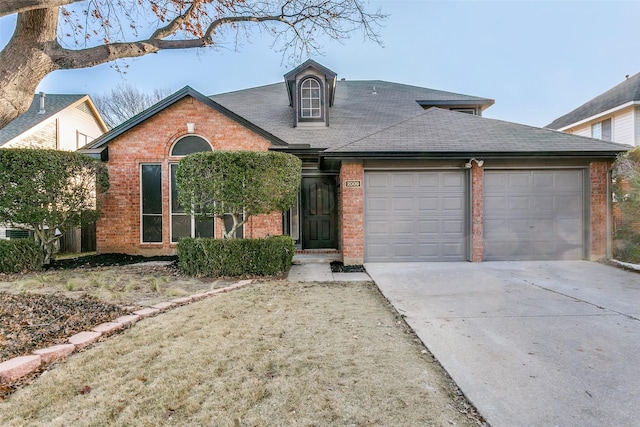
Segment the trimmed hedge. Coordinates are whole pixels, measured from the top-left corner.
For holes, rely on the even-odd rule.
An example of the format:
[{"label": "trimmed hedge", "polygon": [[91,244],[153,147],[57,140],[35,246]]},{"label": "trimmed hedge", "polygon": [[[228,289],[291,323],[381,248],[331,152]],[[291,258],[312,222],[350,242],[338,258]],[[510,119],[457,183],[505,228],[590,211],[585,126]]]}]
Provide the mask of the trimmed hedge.
[{"label": "trimmed hedge", "polygon": [[177,249],[179,262],[178,263],[180,271],[186,274],[196,276],[241,276],[245,275],[270,276],[284,272],[291,264],[295,249],[294,241],[288,236],[275,236],[262,239],[223,239],[201,238],[184,238],[179,240]]},{"label": "trimmed hedge", "polygon": [[16,239],[14,240],[0,240],[0,273],[18,273],[26,271],[31,271],[40,270],[43,265],[43,251],[41,245],[33,239]]}]

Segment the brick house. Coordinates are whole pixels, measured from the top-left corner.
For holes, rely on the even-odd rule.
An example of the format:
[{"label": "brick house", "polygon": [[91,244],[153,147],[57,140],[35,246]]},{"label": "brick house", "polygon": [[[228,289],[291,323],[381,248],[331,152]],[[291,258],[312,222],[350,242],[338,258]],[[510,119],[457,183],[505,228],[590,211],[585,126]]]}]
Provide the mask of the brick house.
[{"label": "brick house", "polygon": [[346,264],[382,261],[458,261],[566,259],[597,259],[607,256],[610,246],[610,169],[616,155],[629,146],[481,117],[482,111],[494,103],[489,99],[382,81],[347,81],[311,59],[284,75],[285,82],[207,97],[188,86],[89,144],[85,152],[100,158],[109,165],[111,185],[98,226],[98,251],[150,255],[175,253],[177,239],[182,236],[221,236],[221,224],[190,217],[177,203],[174,182],[175,166],[181,157],[192,152],[215,150],[279,150],[301,157],[303,169],[298,203],[288,212],[255,217],[246,224],[242,233],[245,238],[286,233],[294,238],[300,251],[337,251]]}]

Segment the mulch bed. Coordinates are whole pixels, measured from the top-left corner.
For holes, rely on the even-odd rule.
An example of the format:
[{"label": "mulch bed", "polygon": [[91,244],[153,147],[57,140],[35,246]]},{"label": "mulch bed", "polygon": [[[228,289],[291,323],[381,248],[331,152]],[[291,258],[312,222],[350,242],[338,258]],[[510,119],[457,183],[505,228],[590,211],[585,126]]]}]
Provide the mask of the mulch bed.
[{"label": "mulch bed", "polygon": [[27,355],[35,350],[53,345],[65,343],[68,337],[82,331],[87,331],[99,324],[111,321],[120,316],[125,315],[126,311],[116,305],[101,302],[91,297],[70,298],[58,295],[22,294],[14,294],[2,292],[0,296],[0,361],[4,361],[18,356]]},{"label": "mulch bed", "polygon": [[331,264],[331,271],[335,273],[338,272],[350,273],[355,272],[366,272],[366,271],[363,265],[351,265],[345,266],[342,262],[338,261],[332,261]]},{"label": "mulch bed", "polygon": [[[70,298],[60,295],[28,293],[17,294],[0,292],[0,362],[19,356],[27,355],[35,350],[53,345],[64,343],[68,337],[82,331],[86,331],[102,323],[112,321],[118,317],[128,313],[118,305],[106,303],[86,295],[76,298]],[[176,265],[177,257],[148,257],[119,254],[100,254],[53,261],[47,269],[54,270],[92,268],[127,265],[150,261],[171,261]]]}]

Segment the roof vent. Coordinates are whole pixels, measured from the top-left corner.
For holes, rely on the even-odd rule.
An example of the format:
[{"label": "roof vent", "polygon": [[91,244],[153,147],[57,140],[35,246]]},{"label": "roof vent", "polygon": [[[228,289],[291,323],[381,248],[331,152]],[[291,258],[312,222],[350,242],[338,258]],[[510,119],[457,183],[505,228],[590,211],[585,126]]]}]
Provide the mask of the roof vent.
[{"label": "roof vent", "polygon": [[377,94],[375,86],[373,86],[372,94],[375,95]]},{"label": "roof vent", "polygon": [[38,114],[44,114],[46,113],[45,106],[45,94],[44,92],[40,92],[40,109],[38,112]]}]

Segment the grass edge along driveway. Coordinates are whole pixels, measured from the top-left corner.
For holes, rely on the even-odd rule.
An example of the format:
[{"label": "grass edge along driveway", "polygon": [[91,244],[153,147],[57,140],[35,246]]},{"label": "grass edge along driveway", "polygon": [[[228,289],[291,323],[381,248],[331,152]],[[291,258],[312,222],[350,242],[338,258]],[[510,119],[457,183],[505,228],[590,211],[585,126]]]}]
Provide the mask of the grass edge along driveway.
[{"label": "grass edge along driveway", "polygon": [[400,319],[374,285],[369,283],[329,284],[306,284],[281,281],[265,281],[234,292],[207,299],[140,322],[134,328],[70,357],[0,404],[0,426],[44,425],[50,426],[121,425],[133,426],[190,425],[243,426],[268,425],[306,426],[317,425],[374,425],[467,426],[480,424],[447,375]]}]

